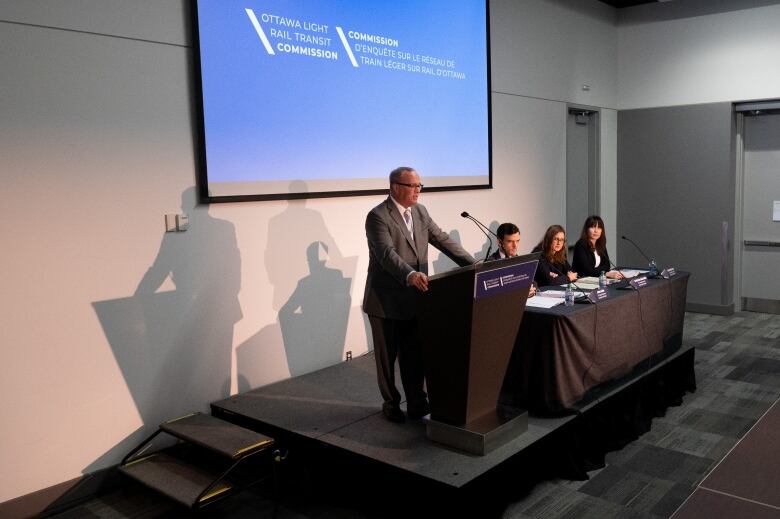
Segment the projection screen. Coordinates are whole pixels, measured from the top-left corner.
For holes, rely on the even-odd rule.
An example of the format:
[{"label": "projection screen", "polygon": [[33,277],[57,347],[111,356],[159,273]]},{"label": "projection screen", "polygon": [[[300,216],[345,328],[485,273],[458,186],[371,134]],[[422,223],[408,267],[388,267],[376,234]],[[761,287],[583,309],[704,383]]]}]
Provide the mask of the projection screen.
[{"label": "projection screen", "polygon": [[196,87],[200,119],[198,180],[202,201],[211,202],[359,195],[386,191],[388,173],[397,166],[411,166],[421,174],[426,190],[491,188],[488,3],[484,0],[287,0],[200,0],[193,2]]}]

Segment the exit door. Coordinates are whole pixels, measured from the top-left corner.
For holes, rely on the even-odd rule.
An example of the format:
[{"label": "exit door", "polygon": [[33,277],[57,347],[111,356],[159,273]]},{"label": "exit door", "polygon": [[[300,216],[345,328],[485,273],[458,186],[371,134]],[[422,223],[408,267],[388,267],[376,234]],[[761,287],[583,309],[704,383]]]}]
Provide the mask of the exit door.
[{"label": "exit door", "polygon": [[744,152],[743,161],[742,233],[741,255],[741,288],[742,306],[744,310],[776,313],[780,313],[780,112],[756,110],[751,112],[744,112],[743,139]]},{"label": "exit door", "polygon": [[585,108],[569,107],[568,114],[566,140],[567,144],[566,159],[567,178],[566,187],[566,228],[568,245],[571,250],[579,237],[584,221],[589,215],[598,214],[600,210],[599,187],[599,112],[594,110]]}]

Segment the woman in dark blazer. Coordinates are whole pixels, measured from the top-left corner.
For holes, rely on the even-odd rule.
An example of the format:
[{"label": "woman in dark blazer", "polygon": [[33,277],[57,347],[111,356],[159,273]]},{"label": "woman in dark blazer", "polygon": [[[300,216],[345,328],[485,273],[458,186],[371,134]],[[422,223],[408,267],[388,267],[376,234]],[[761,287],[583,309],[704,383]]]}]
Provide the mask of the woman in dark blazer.
[{"label": "woman in dark blazer", "polygon": [[534,248],[533,252],[542,252],[536,272],[535,279],[538,286],[561,285],[577,279],[577,273],[573,271],[571,265],[567,262],[565,231],[560,225],[552,225],[547,229],[541,243]]},{"label": "woman in dark blazer", "polygon": [[620,279],[624,276],[620,272],[611,270],[611,264],[606,247],[606,234],[603,221],[598,215],[592,215],[587,218],[583,226],[580,238],[575,245],[573,255],[573,267],[580,276],[589,276],[596,277],[600,276],[601,272],[605,272],[608,278]]}]

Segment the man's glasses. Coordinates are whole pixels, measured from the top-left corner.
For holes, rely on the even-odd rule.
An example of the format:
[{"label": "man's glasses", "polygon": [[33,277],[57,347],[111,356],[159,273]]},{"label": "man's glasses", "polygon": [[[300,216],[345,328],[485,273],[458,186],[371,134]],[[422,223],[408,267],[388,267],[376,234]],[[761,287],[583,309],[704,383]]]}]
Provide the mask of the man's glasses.
[{"label": "man's glasses", "polygon": [[424,186],[423,184],[412,184],[406,183],[394,182],[394,184],[404,186],[409,188],[422,190]]}]

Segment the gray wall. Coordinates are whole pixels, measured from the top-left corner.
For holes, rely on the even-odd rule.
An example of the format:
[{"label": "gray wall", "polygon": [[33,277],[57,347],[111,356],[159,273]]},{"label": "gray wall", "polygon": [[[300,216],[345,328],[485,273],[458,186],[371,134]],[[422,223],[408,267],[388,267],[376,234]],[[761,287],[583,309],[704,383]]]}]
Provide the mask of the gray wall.
[{"label": "gray wall", "polygon": [[[735,140],[730,111],[730,102],[780,98],[780,3],[772,0],[687,0],[649,4],[619,10],[617,23],[619,136],[618,141],[619,227],[639,241],[648,254],[656,254],[660,260],[690,267],[694,273],[688,293],[689,307],[712,311],[728,311],[734,301],[734,265],[739,262],[739,247],[733,246],[735,212],[737,203],[735,160],[731,150]],[[729,223],[729,257],[721,261],[721,227],[723,220]],[[630,249],[621,244],[619,254],[621,263],[638,259]]]},{"label": "gray wall", "polygon": [[[730,102],[710,104],[620,111],[618,117],[618,236],[625,235],[637,242],[647,255],[654,256],[660,267],[669,265],[692,272],[688,293],[688,302],[694,308],[705,307],[713,311],[726,311],[732,301],[732,285],[733,281],[732,252],[735,195],[733,166],[735,162],[733,143],[734,121]],[[617,251],[623,265],[645,265],[647,261],[627,242],[621,239]],[[728,225],[728,250],[724,252],[721,246],[723,221]]]},{"label": "gray wall", "polygon": [[775,0],[686,0],[648,4],[618,11],[618,109],[626,109],[774,98],[780,96],[780,30],[780,4]]}]

